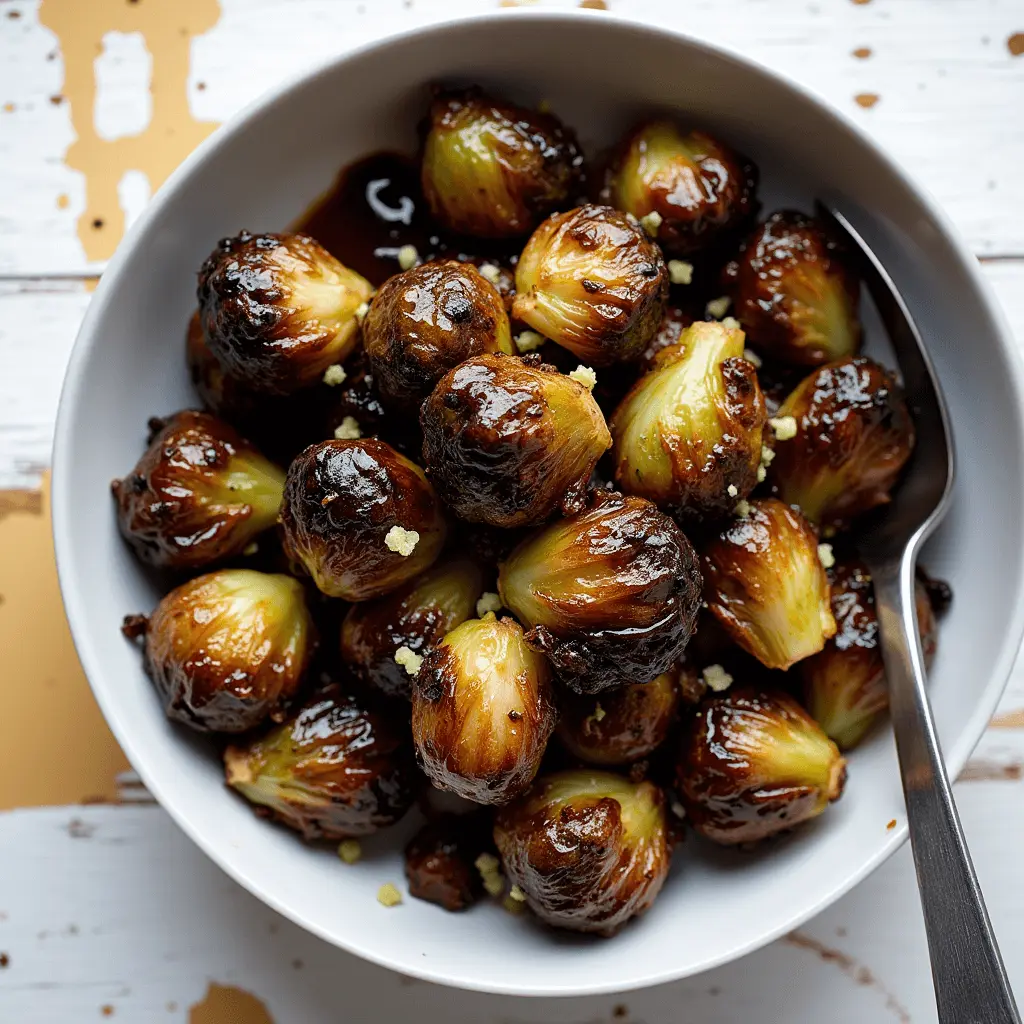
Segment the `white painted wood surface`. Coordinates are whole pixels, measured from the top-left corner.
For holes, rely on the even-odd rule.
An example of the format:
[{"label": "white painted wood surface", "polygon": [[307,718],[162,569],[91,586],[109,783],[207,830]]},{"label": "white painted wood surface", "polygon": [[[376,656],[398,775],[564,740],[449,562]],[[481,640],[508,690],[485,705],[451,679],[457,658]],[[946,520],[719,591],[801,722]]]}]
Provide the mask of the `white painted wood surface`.
[{"label": "white painted wood surface", "polygon": [[[642,993],[565,1002],[497,1000],[410,982],[332,949],[274,915],[214,868],[154,806],[24,809],[0,815],[0,954],[1,1022],[61,1024],[109,1015],[128,1022],[186,1021],[211,982],[238,986],[259,998],[276,1024],[409,1019],[435,1024],[543,1021],[802,1022],[930,1021],[935,1019],[912,866],[907,849],[795,937],[700,978]],[[613,9],[724,42],[792,75],[859,119],[938,198],[979,256],[1020,340],[1024,334],[1024,57],[1012,58],[1006,40],[1024,29],[1022,0],[687,0],[608,0]],[[64,77],[54,35],[39,22],[37,3],[0,0],[0,103],[14,107],[0,114],[0,489],[36,487],[46,466],[62,369],[89,296],[84,279],[102,268],[86,259],[75,226],[85,203],[84,181],[62,159],[74,137],[67,103],[52,103]],[[477,0],[223,0],[220,22],[193,42],[188,101],[196,119],[223,121],[263,88],[357,41],[394,29],[493,5]],[[956,793],[1012,977],[1024,992],[1024,891],[1020,884],[1017,847],[1024,838],[1024,729],[992,728],[984,739]],[[138,43],[121,38],[106,44],[99,104],[105,133],[145,121],[147,68]],[[1019,664],[1000,710],[1004,717],[1024,707],[1024,668]],[[137,176],[124,182],[123,201],[135,208],[149,186]],[[858,93],[881,97],[868,109],[854,103]],[[851,56],[861,46],[873,51],[866,60]]]}]

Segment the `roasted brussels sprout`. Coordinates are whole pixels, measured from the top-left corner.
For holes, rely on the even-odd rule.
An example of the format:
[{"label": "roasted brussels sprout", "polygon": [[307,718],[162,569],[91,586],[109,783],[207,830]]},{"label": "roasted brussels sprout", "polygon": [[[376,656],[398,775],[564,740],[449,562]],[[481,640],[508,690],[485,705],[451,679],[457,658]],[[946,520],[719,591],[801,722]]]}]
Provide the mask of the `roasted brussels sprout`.
[{"label": "roasted brussels sprout", "polygon": [[646,372],[652,368],[656,357],[663,349],[678,344],[684,331],[694,322],[695,318],[691,312],[679,305],[669,303],[665,308],[655,334],[639,359],[638,367],[641,372]]},{"label": "roasted brussels sprout", "polygon": [[674,669],[645,684],[630,684],[596,698],[566,694],[560,702],[560,716],[556,730],[558,738],[572,755],[589,763],[599,765],[627,765],[649,756],[664,742],[675,720],[681,697],[679,671]]},{"label": "roasted brussels sprout", "polygon": [[205,409],[234,423],[247,420],[255,414],[262,396],[252,393],[226,372],[212,352],[206,339],[199,312],[197,309],[190,318],[186,338],[186,362],[192,383]]},{"label": "roasted brussels sprout", "polygon": [[628,921],[648,909],[661,889],[671,862],[662,790],[650,782],[634,783],[616,774],[593,770],[572,770],[541,777],[523,797],[497,812],[494,836],[508,876],[525,894],[527,904],[542,921],[556,927],[611,936]]},{"label": "roasted brussels sprout", "polygon": [[474,814],[444,814],[422,827],[405,848],[405,870],[411,896],[437,904],[449,911],[461,911],[475,903],[484,893],[482,877],[476,863],[478,857],[492,849],[489,814],[482,812]]},{"label": "roasted brussels sprout", "polygon": [[526,645],[521,627],[511,618],[498,619],[490,612],[481,619],[470,619],[454,629],[425,657],[413,683],[412,710],[413,735],[419,764],[434,785],[480,804],[503,804],[525,790],[536,774],[556,720],[547,662]]},{"label": "roasted brussels sprout", "polygon": [[747,503],[746,514],[733,521],[703,549],[704,595],[709,609],[733,640],[769,668],[783,669],[823,649],[826,640],[837,630],[830,608],[828,580],[820,560],[816,533],[799,513],[776,499],[764,499]]},{"label": "roasted brussels sprout", "polygon": [[375,295],[363,325],[364,346],[376,387],[387,405],[403,411],[416,411],[444,374],[470,357],[489,352],[514,353],[507,312],[499,292],[473,265],[452,260],[442,260],[419,265],[386,281]]},{"label": "roasted brussels sprout", "polygon": [[354,441],[334,440],[312,445],[299,455],[289,468],[280,515],[286,552],[306,568],[323,594],[352,601],[366,600],[389,592],[431,566],[444,544],[446,526],[438,501],[422,470],[381,440],[367,439]]},{"label": "roasted brussels sprout", "polygon": [[622,491],[648,498],[682,521],[699,522],[728,515],[739,498],[745,498],[756,485],[761,458],[763,430],[767,416],[755,369],[744,357],[744,332],[717,322],[696,322],[682,333],[679,344],[665,348],[655,357],[653,368],[637,381],[610,419],[616,482]]},{"label": "roasted brussels sprout", "polygon": [[292,719],[245,744],[226,748],[224,757],[226,783],[252,803],[259,814],[266,815],[301,833],[306,840],[337,840],[370,834],[399,820],[415,801],[417,775],[407,728],[364,697],[346,691],[334,681],[322,687]]},{"label": "roasted brussels sprout", "polygon": [[604,418],[587,387],[541,363],[536,356],[522,358],[500,355],[481,355],[466,361],[445,375],[421,408],[424,458],[441,497],[461,519],[505,528],[541,523],[559,508],[568,515],[582,506],[593,467],[612,442]]},{"label": "roasted brussels sprout", "polygon": [[[857,745],[888,707],[888,688],[879,642],[878,627],[871,576],[866,566],[858,562],[839,563],[829,571],[832,612],[837,624],[837,631],[820,652],[800,663],[799,669],[804,689],[804,702],[811,715],[840,749],[847,750]],[[930,665],[937,646],[937,629],[932,607],[924,584],[917,580],[915,591],[917,617],[926,666]]]},{"label": "roasted brussels sprout", "polygon": [[674,522],[645,499],[605,492],[593,494],[590,507],[573,518],[554,522],[524,539],[500,568],[498,585],[503,604],[530,628],[526,641],[550,659],[561,679],[577,693],[594,694],[630,683],[651,681],[676,664],[691,635],[700,602],[701,576],[695,551]]},{"label": "roasted brussels sprout", "polygon": [[677,767],[677,785],[690,823],[702,836],[724,845],[755,842],[815,817],[842,794],[847,767],[836,746],[806,712],[789,696],[779,691],[764,693],[742,687],[701,706],[683,743]]},{"label": "roasted brussels sprout", "polygon": [[660,251],[635,221],[611,207],[588,205],[549,217],[534,232],[521,255],[517,267],[513,317],[575,354],[589,366],[602,367],[638,359],[659,328],[668,288],[668,271]]},{"label": "roasted brussels sprout", "polygon": [[478,89],[439,91],[432,102],[422,161],[422,190],[435,219],[453,232],[487,238],[515,237],[530,232],[543,217],[567,201],[576,182],[582,159],[573,134],[554,116],[520,108],[488,96]]},{"label": "roasted brussels sprout", "polygon": [[734,315],[755,344],[782,360],[812,367],[854,354],[860,346],[861,330],[857,315],[859,283],[842,260],[842,254],[818,222],[796,211],[781,211],[772,215],[756,232],[737,260],[730,263],[725,270],[725,282],[733,300]]},{"label": "roasted brussels sprout", "polygon": [[[403,649],[419,659],[455,627],[474,616],[477,602],[483,592],[483,572],[476,562],[462,558],[437,563],[423,574],[396,590],[375,600],[351,606],[344,620],[341,635],[341,653],[343,659],[356,676],[390,696],[409,698],[411,694],[411,677],[408,668],[396,661],[396,653]],[[416,663],[405,654],[403,658],[408,665]]]},{"label": "roasted brussels sprout", "polygon": [[315,646],[315,634],[300,583],[289,576],[237,569],[224,569],[190,580],[165,595],[150,617],[128,616],[122,629],[127,637],[144,636],[144,667],[162,698],[167,716],[200,731],[236,733],[251,729],[267,718],[282,721],[289,703],[298,690]]},{"label": "roasted brussels sprout", "polygon": [[181,411],[166,419],[150,419],[151,436],[147,450],[126,478],[113,480],[111,487],[116,503],[120,530],[140,559],[152,565],[177,569],[201,568],[242,552],[256,536],[276,523],[284,485],[284,473],[225,422],[203,412]]},{"label": "roasted brussels sprout", "polygon": [[373,290],[369,282],[339,262],[312,238],[295,234],[242,234],[222,240],[200,269],[197,292],[203,328],[211,350],[227,373],[253,392],[284,395],[320,381],[328,367],[341,363],[357,344],[359,332],[357,310],[369,300]]},{"label": "roasted brussels sprout", "polygon": [[684,132],[672,121],[658,120],[639,125],[625,138],[609,165],[602,197],[614,207],[641,219],[667,254],[684,257],[707,247],[741,224],[756,211],[757,165],[730,150],[724,143],[701,131]]},{"label": "roasted brussels sprout", "polygon": [[914,426],[898,385],[880,365],[865,357],[856,357],[824,366],[807,376],[780,406],[777,417],[794,417],[797,431],[792,438],[776,443],[768,477],[781,500],[798,506],[811,521],[838,529],[848,525],[855,516],[890,501],[889,493],[910,456],[915,441]]}]

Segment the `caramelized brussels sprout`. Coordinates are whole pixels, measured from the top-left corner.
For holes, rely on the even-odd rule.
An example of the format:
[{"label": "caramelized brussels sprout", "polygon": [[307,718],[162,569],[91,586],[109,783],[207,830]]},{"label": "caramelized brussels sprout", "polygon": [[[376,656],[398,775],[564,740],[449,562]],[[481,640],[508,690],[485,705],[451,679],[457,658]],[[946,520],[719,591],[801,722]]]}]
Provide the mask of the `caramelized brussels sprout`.
[{"label": "caramelized brussels sprout", "polygon": [[422,470],[381,440],[367,439],[355,441],[334,440],[312,445],[296,458],[288,472],[280,515],[287,554],[306,568],[323,594],[358,602],[388,593],[432,565],[444,544],[446,526],[438,501]]},{"label": "caramelized brussels sprout", "polygon": [[595,765],[627,765],[649,756],[664,742],[675,720],[681,697],[678,669],[659,676],[649,683],[628,685],[596,698],[566,694],[560,702],[560,716],[556,731],[561,742],[575,757]]},{"label": "caramelized brussels sprout", "polygon": [[346,691],[337,683],[330,683],[319,690],[294,718],[245,744],[228,747],[224,753],[226,783],[252,803],[257,813],[268,816],[301,833],[306,840],[337,840],[368,835],[399,820],[413,804],[418,780],[406,727],[361,696]]},{"label": "caramelized brussels sprout", "polygon": [[250,392],[239,382],[227,373],[213,354],[206,339],[199,312],[197,309],[190,318],[186,338],[186,362],[192,383],[204,406],[209,411],[233,422],[246,421],[255,413],[262,397]]},{"label": "caramelized brussels sprout", "polygon": [[769,668],[783,669],[823,649],[826,640],[834,635],[837,627],[831,613],[828,580],[819,557],[817,535],[799,512],[772,498],[749,502],[747,514],[733,521],[703,549],[704,595],[709,609],[735,642]]},{"label": "caramelized brussels sprout", "polygon": [[490,352],[514,353],[507,312],[497,289],[470,264],[448,259],[419,265],[386,281],[375,295],[363,325],[364,347],[377,389],[386,403],[402,411],[415,411],[445,373],[472,356]]},{"label": "caramelized brussels sprout", "polygon": [[857,357],[823,366],[806,377],[779,407],[778,418],[793,416],[797,426],[795,437],[776,443],[769,478],[781,500],[798,506],[811,521],[836,528],[847,526],[852,518],[889,501],[889,493],[910,456],[915,441],[914,426],[897,383],[880,365],[865,357]]},{"label": "caramelized brussels sprout", "polygon": [[734,315],[757,345],[782,360],[810,367],[855,354],[860,345],[861,329],[857,316],[859,284],[852,272],[843,264],[841,252],[815,220],[795,211],[783,211],[773,214],[756,232],[737,260],[727,266],[724,279],[733,299]]},{"label": "caramelized brussels sprout", "polygon": [[369,300],[373,290],[369,282],[339,262],[312,238],[295,234],[242,234],[222,240],[200,269],[197,292],[203,328],[210,348],[226,372],[253,392],[284,395],[320,381],[328,367],[342,362],[357,344],[359,333],[357,310]]},{"label": "caramelized brussels sprout", "polygon": [[522,358],[500,355],[484,355],[471,358],[445,375],[423,405],[420,416],[424,437],[423,456],[442,498],[460,518],[503,528],[541,523],[559,509],[568,515],[582,506],[593,467],[612,442],[601,411],[585,386],[530,357]]},{"label": "caramelized brussels sprout", "polygon": [[679,660],[693,630],[700,601],[701,577],[695,552],[675,523],[645,499],[605,492],[593,495],[590,507],[572,519],[557,521],[537,531],[521,542],[500,568],[498,585],[503,604],[530,628],[526,641],[550,659],[561,679],[577,693],[593,694],[634,682],[649,682],[668,670]]},{"label": "caramelized brussels sprout", "polygon": [[521,255],[517,267],[513,317],[567,349],[591,366],[602,367],[638,359],[659,328],[668,288],[668,272],[660,251],[635,221],[611,207],[588,205],[549,217],[534,232]]},{"label": "caramelized brussels sprout", "polygon": [[842,795],[847,767],[835,744],[794,700],[783,692],[761,693],[751,689],[738,689],[702,705],[683,744],[677,768],[677,785],[690,822],[701,835],[723,845],[755,842],[814,818]]},{"label": "caramelized brussels sprout", "polygon": [[401,648],[420,658],[455,627],[474,616],[477,602],[483,592],[483,574],[478,564],[468,558],[438,562],[423,574],[396,590],[375,600],[351,606],[343,622],[341,634],[341,653],[343,659],[356,676],[390,696],[409,698],[411,694],[411,679],[409,670],[394,659]]},{"label": "caramelized brussels sprout", "polygon": [[146,451],[126,478],[113,480],[111,487],[116,503],[120,530],[138,557],[147,564],[177,569],[201,568],[242,552],[256,536],[276,523],[284,485],[284,474],[225,422],[203,412],[181,411],[166,419],[150,419],[151,437]]},{"label": "caramelized brussels sprout", "polygon": [[557,717],[550,693],[550,673],[545,660],[526,645],[520,625],[510,618],[498,619],[490,612],[481,619],[470,619],[455,628],[425,657],[413,683],[412,706],[413,735],[420,766],[434,785],[480,804],[503,804],[526,789],[536,774]]},{"label": "caramelized brussels sprout", "polygon": [[757,165],[730,150],[724,143],[701,131],[682,132],[672,121],[658,120],[639,125],[623,141],[609,167],[602,197],[616,208],[640,218],[650,226],[650,231],[667,254],[685,257],[709,246],[726,232],[741,225],[756,209]]},{"label": "caramelized brussels sprout", "polygon": [[651,782],[634,783],[614,773],[576,769],[541,777],[523,797],[497,812],[494,835],[507,875],[525,894],[527,904],[542,921],[555,927],[610,936],[630,919],[646,911],[656,898],[668,873],[670,857],[663,792]]},{"label": "caramelized brussels sprout", "polygon": [[763,430],[767,415],[755,368],[743,358],[744,332],[717,322],[697,322],[683,332],[678,345],[667,347],[655,357],[652,370],[640,377],[611,418],[616,483],[623,492],[644,496],[683,521],[699,521],[727,516],[739,498],[745,498],[756,485],[761,458]]},{"label": "caramelized brussels sprout", "polygon": [[481,874],[475,863],[478,857],[492,848],[489,816],[485,811],[477,814],[445,814],[422,827],[405,848],[405,870],[411,896],[435,903],[452,912],[464,910],[481,898],[484,892]]},{"label": "caramelized brussels sprout", "polygon": [[[831,606],[838,630],[822,651],[800,663],[799,670],[803,683],[805,704],[811,715],[840,749],[847,750],[856,746],[888,707],[888,687],[879,642],[878,627],[871,576],[866,566],[855,561],[836,565],[829,573],[831,588]],[[915,591],[917,617],[926,666],[930,666],[937,646],[936,622],[925,586],[917,580]]]},{"label": "caramelized brussels sprout", "polygon": [[530,232],[544,216],[566,202],[576,182],[582,159],[573,134],[554,116],[517,107],[490,97],[476,88],[438,92],[432,103],[422,161],[422,190],[435,219],[453,232],[487,238],[515,237]]},{"label": "caramelized brussels sprout", "polygon": [[245,570],[222,570],[192,579],[173,590],[162,599],[150,617],[128,616],[122,629],[127,637],[144,636],[144,666],[162,699],[168,716],[197,730],[230,733],[244,732],[268,718],[279,722],[300,685],[315,646],[315,634],[300,582],[288,576]]}]

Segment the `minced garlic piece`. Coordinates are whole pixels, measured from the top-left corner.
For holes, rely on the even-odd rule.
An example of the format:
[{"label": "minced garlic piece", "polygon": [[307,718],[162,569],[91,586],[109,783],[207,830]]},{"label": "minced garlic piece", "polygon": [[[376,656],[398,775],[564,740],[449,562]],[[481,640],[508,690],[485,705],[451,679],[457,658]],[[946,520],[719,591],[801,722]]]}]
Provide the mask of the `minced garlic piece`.
[{"label": "minced garlic piece", "polygon": [[769,424],[772,428],[778,441],[783,441],[788,440],[796,436],[797,432],[797,420],[792,416],[784,416],[770,419]]},{"label": "minced garlic piece", "polygon": [[823,543],[818,545],[817,549],[819,561],[825,569],[832,568],[835,564],[835,560],[832,545],[827,543]]},{"label": "minced garlic piece", "polygon": [[[763,364],[761,357],[751,349],[748,348],[743,351],[743,358],[750,363],[757,369],[761,368]],[[732,318],[726,318],[727,320]]]},{"label": "minced garlic piece", "polygon": [[353,440],[361,438],[361,429],[359,423],[352,415],[344,417],[340,425],[335,428],[334,437],[340,440]]},{"label": "minced garlic piece", "polygon": [[756,479],[758,483],[763,482],[766,478],[766,467],[762,464],[757,467],[756,475]]},{"label": "minced garlic piece", "polygon": [[474,862],[476,867],[480,874],[485,891],[492,896],[499,896],[504,890],[505,879],[500,870],[500,860],[492,854],[486,852],[479,855]]},{"label": "minced garlic piece", "polygon": [[361,845],[357,839],[345,839],[339,845],[338,850],[338,854],[341,860],[347,864],[354,864],[360,860],[362,852]]},{"label": "minced garlic piece", "polygon": [[545,341],[544,336],[532,330],[524,330],[515,338],[515,342],[517,350],[520,354],[525,354],[535,350],[543,345]]},{"label": "minced garlic piece", "polygon": [[731,303],[731,299],[727,296],[723,296],[716,299],[709,301],[706,306],[706,314],[716,320],[721,320],[725,315]]},{"label": "minced garlic piece", "polygon": [[733,681],[733,677],[719,664],[714,664],[706,667],[702,670],[702,677],[708,688],[714,692],[722,692],[728,689],[731,685]]},{"label": "minced garlic piece", "polygon": [[735,515],[740,518],[744,518],[750,515],[751,510],[751,506],[747,500],[740,500],[736,505],[734,509]]},{"label": "minced garlic piece", "polygon": [[655,236],[660,226],[664,222],[662,217],[657,211],[653,211],[640,218],[639,223],[648,235]]},{"label": "minced garlic piece", "polygon": [[402,897],[401,893],[395,885],[389,882],[382,885],[378,891],[377,899],[380,904],[386,907],[393,907],[402,903]]},{"label": "minced garlic piece", "polygon": [[736,330],[741,329],[741,324],[737,319],[731,316],[726,316],[721,321],[722,326],[732,330]]},{"label": "minced garlic piece", "polygon": [[484,263],[478,268],[480,274],[487,280],[494,285],[498,285],[501,279],[500,269],[497,265],[490,263]]},{"label": "minced garlic piece", "polygon": [[259,547],[258,543],[256,541],[252,541],[243,549],[242,554],[247,557],[252,556],[258,553]]},{"label": "minced garlic piece", "polygon": [[688,285],[692,283],[693,267],[691,263],[685,261],[673,259],[668,261],[667,266],[671,283],[678,285]]},{"label": "minced garlic piece", "polygon": [[355,317],[358,323],[362,324],[370,309],[370,304],[367,302],[363,302],[355,311]]},{"label": "minced garlic piece", "polygon": [[594,721],[599,722],[603,720],[607,713],[598,701],[595,705],[595,709],[591,716],[590,716]]},{"label": "minced garlic piece", "polygon": [[597,379],[595,371],[590,367],[580,364],[577,368],[569,373],[568,376],[592,391],[596,385]]},{"label": "minced garlic piece", "polygon": [[510,890],[509,895],[510,898],[518,902],[525,902],[527,897],[524,891],[517,884],[513,884]]},{"label": "minced garlic piece", "polygon": [[414,530],[407,530],[400,526],[396,525],[389,530],[385,538],[385,544],[389,550],[407,557],[411,555],[420,539],[420,534]]},{"label": "minced garlic piece", "polygon": [[760,456],[760,462],[762,466],[768,467],[774,459],[776,454],[774,450],[766,445],[762,445]]},{"label": "minced garlic piece", "polygon": [[730,484],[727,488],[727,493],[730,497],[734,498],[738,497],[738,489],[735,484]]},{"label": "minced garlic piece", "polygon": [[398,647],[394,656],[394,661],[400,666],[404,668],[408,675],[415,676],[418,672],[424,659],[405,645]]},{"label": "minced garlic piece", "polygon": [[501,599],[497,593],[491,592],[484,592],[476,604],[476,609],[477,617],[482,619],[487,613],[495,613],[503,607]]},{"label": "minced garlic piece", "polygon": [[403,271],[411,269],[418,265],[420,260],[418,251],[415,246],[408,244],[402,246],[398,251],[397,256],[397,260],[400,267]]},{"label": "minced garlic piece", "polygon": [[323,375],[323,383],[329,386],[337,386],[343,383],[346,379],[347,375],[341,364],[334,364],[327,367]]}]

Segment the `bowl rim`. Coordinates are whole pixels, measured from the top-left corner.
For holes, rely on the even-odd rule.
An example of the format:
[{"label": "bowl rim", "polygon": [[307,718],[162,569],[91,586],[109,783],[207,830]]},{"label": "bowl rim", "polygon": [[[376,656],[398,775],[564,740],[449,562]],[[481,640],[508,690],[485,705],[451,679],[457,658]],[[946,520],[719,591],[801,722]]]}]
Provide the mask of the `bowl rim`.
[{"label": "bowl rim", "polygon": [[[70,450],[82,395],[79,384],[82,369],[101,336],[96,328],[105,315],[119,277],[152,222],[199,167],[228,140],[245,131],[258,114],[289,98],[298,87],[357,57],[385,54],[394,44],[418,36],[440,35],[465,26],[514,19],[568,27],[584,19],[598,19],[617,29],[670,40],[729,63],[754,70],[777,81],[798,100],[814,106],[855,143],[869,150],[901,185],[912,191],[936,224],[981,300],[1011,371],[1010,383],[1019,410],[1024,410],[1024,360],[1003,311],[972,250],[934,197],[849,115],[791,76],[728,44],[711,41],[678,28],[657,25],[637,16],[599,10],[510,8],[449,16],[350,44],[307,69],[290,75],[251,101],[208,136],[171,173],[124,236],[102,274],[73,344],[60,394],[53,441],[51,511],[58,580],[75,648],[96,700],[115,738],[147,788],[184,833],[227,875],[281,915],[331,945],[400,974],[466,990],[510,996],[567,997],[626,992],[679,980],[737,960],[789,933],[845,895],[897,851],[910,836],[906,821],[900,823],[871,857],[811,905],[802,907],[787,919],[732,950],[680,970],[644,971],[642,964],[628,984],[603,982],[535,987],[477,982],[472,978],[448,976],[443,970],[365,951],[358,944],[342,940],[273,897],[226,856],[193,825],[187,808],[146,770],[146,756],[133,741],[131,728],[121,718],[116,701],[98,681],[104,678],[103,660],[95,650],[81,611],[88,592],[77,576],[71,536],[73,498],[64,474],[65,456]],[[957,741],[944,756],[951,779],[955,779],[979,741],[1005,689],[1024,633],[1024,574],[1016,582],[1016,602],[993,671]],[[1024,455],[1018,473],[1024,479]],[[1018,530],[1024,543],[1024,521]]]}]

